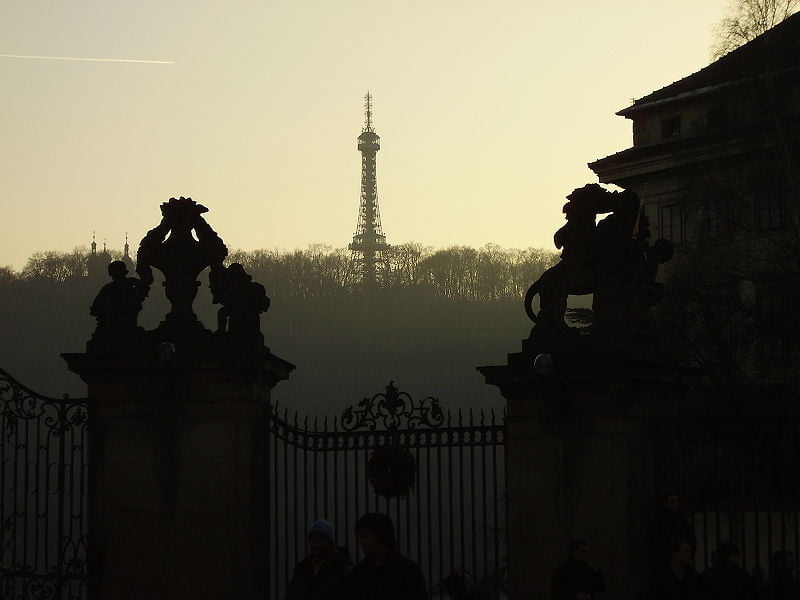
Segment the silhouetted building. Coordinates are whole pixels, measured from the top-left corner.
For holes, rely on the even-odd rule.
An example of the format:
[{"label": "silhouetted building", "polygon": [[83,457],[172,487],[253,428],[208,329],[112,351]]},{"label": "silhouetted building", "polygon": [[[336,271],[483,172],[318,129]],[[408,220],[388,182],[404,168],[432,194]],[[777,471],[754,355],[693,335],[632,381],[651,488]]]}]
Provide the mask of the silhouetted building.
[{"label": "silhouetted building", "polygon": [[379,272],[383,267],[383,253],[388,247],[385,236],[382,231],[377,194],[376,163],[376,155],[380,147],[380,139],[372,127],[372,114],[371,93],[365,94],[365,124],[361,134],[358,138],[358,149],[362,156],[361,189],[359,213],[356,231],[352,242],[349,246],[359,266],[361,278],[365,288],[374,287],[380,278]]},{"label": "silhouetted building", "polygon": [[[794,314],[800,270],[797,263],[798,167],[800,156],[800,14],[796,15],[695,73],[647,95],[617,113],[633,122],[633,147],[588,164],[601,181],[635,191],[641,199],[654,236],[669,239],[676,247],[676,257],[665,269],[667,278],[682,283],[684,290],[703,289],[704,298],[687,298],[687,304],[697,301],[698,313],[708,313],[705,340],[718,339],[734,349],[729,357],[719,350],[709,353],[762,381],[778,381],[787,373],[800,320]],[[781,324],[770,332],[769,324]]]}]

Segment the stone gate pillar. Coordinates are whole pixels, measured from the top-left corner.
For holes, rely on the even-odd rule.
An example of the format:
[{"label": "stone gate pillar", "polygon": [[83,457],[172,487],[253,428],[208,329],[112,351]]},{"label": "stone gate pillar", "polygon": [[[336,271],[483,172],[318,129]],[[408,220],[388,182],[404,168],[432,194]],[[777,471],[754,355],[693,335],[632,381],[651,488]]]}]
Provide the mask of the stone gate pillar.
[{"label": "stone gate pillar", "polygon": [[90,510],[89,561],[90,597],[98,600],[203,598],[242,599],[265,598],[267,476],[265,460],[266,412],[272,386],[289,375],[292,365],[272,355],[257,357],[177,357],[169,366],[161,363],[156,356],[94,356],[90,354],[65,354],[70,369],[88,383],[90,447]]},{"label": "stone gate pillar", "polygon": [[[267,419],[271,389],[295,367],[269,352],[260,330],[260,316],[271,304],[264,287],[254,281],[241,264],[224,265],[227,247],[202,216],[208,209],[183,196],[161,204],[162,221],[144,236],[137,251],[136,277],[130,277],[124,261],[111,262],[108,271],[112,281],[102,287],[89,310],[97,319],[97,328],[82,354],[63,354],[69,368],[88,384],[89,426],[89,597],[95,600],[261,599],[266,597],[267,501]],[[158,327],[148,332],[137,324],[138,314],[154,283],[153,267],[164,274],[163,289],[172,307]],[[220,305],[215,332],[206,329],[191,308],[206,268],[213,302]]]},{"label": "stone gate pillar", "polygon": [[506,440],[509,587],[512,600],[549,600],[551,576],[555,567],[567,559],[569,542],[577,538],[586,539],[593,547],[593,557],[606,577],[607,598],[636,599],[643,597],[650,565],[646,538],[655,510],[659,490],[654,489],[654,427],[657,420],[675,411],[688,381],[688,372],[676,367],[653,350],[628,347],[568,348],[554,353],[551,373],[538,373],[534,366],[535,353],[510,354],[506,365],[479,367],[488,384],[497,385],[507,401]]}]

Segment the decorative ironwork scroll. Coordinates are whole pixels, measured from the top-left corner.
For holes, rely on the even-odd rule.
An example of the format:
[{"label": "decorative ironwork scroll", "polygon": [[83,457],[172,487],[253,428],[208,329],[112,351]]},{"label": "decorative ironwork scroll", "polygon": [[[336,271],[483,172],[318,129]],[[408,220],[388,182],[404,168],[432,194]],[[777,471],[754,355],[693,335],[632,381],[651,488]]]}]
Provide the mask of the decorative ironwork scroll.
[{"label": "decorative ironwork scroll", "polygon": [[421,427],[438,428],[444,423],[444,415],[437,398],[427,397],[417,403],[407,392],[400,392],[391,380],[386,387],[385,392],[377,394],[370,398],[365,398],[358,403],[358,408],[349,407],[342,413],[341,424],[344,431],[352,431],[363,429],[376,430],[379,425],[384,429],[393,431],[400,429],[416,429]]}]

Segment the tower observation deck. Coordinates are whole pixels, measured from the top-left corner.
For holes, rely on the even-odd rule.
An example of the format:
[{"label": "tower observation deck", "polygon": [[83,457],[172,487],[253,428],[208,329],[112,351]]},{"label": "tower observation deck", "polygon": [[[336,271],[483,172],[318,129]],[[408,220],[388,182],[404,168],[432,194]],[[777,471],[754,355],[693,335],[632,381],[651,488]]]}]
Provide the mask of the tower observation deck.
[{"label": "tower observation deck", "polygon": [[380,147],[380,139],[373,129],[372,120],[372,95],[368,92],[365,96],[365,124],[358,139],[358,149],[362,156],[361,185],[359,212],[356,230],[349,248],[352,252],[360,271],[362,281],[365,288],[372,288],[378,283],[379,275],[378,271],[382,269],[384,262],[383,252],[388,248],[385,236],[382,231],[377,195],[376,166],[376,155]]}]

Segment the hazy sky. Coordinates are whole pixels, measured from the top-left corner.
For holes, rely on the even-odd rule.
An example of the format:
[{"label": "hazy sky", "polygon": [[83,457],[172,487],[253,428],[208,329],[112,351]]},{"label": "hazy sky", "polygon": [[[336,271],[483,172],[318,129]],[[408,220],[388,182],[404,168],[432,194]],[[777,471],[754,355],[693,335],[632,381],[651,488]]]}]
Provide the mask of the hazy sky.
[{"label": "hazy sky", "polygon": [[160,219],[158,204],[172,196],[190,196],[210,209],[207,219],[231,248],[302,248],[315,241],[344,247],[354,234],[359,196],[360,157],[355,144],[363,123],[363,93],[374,93],[374,124],[383,146],[378,155],[378,188],[383,227],[389,243],[416,241],[429,245],[551,246],[552,232],[561,224],[563,197],[574,188],[596,180],[585,164],[631,145],[630,122],[613,114],[632,100],[707,65],[713,24],[721,17],[728,0],[423,1],[63,0],[1,0],[0,5],[0,54],[175,61],[167,64],[1,58],[0,175],[0,265],[22,266],[30,252],[43,249],[67,250],[90,242],[92,231],[118,249],[128,231],[132,246]]}]

